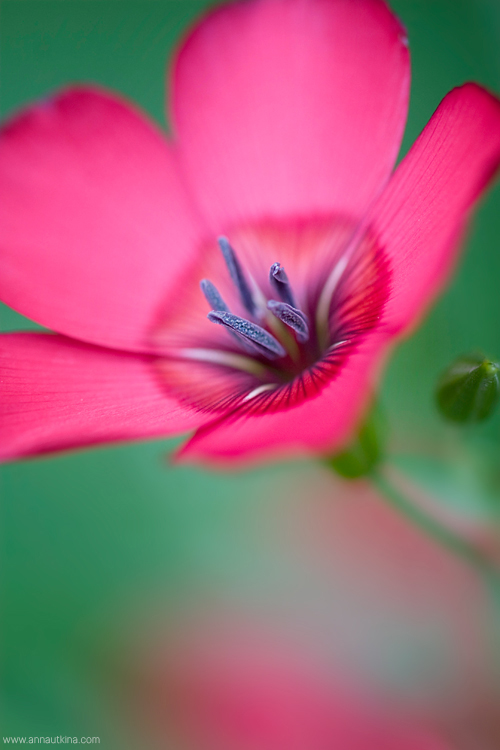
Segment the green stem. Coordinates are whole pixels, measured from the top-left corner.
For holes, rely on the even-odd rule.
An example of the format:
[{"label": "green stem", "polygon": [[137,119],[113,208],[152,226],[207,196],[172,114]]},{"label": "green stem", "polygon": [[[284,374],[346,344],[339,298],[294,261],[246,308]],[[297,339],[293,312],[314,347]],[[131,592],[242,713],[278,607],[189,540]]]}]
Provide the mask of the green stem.
[{"label": "green stem", "polygon": [[389,481],[385,475],[375,468],[369,475],[374,485],[395,508],[443,546],[475,568],[485,577],[488,583],[500,593],[500,571],[487,556],[465,539],[446,527],[426,512],[417,506]]},{"label": "green stem", "polygon": [[497,624],[500,620],[500,568],[476,547],[465,539],[446,527],[415,504],[390,482],[384,474],[375,468],[369,475],[374,485],[389,502],[402,514],[418,526],[431,537],[471,566],[476,570],[490,594],[491,612],[492,616],[490,632],[486,634],[486,638],[490,641],[495,671],[500,675],[500,629]]}]

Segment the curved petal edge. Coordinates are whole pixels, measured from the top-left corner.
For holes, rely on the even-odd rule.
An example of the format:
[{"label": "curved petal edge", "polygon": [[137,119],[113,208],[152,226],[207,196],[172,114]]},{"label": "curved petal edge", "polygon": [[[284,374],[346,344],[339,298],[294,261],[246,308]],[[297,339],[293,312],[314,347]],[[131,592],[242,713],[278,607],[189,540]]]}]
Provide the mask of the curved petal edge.
[{"label": "curved petal edge", "polygon": [[83,344],[61,336],[49,334],[18,333],[0,335],[0,460],[8,460],[31,455],[100,443],[170,435],[188,431],[200,425],[204,419],[201,415],[183,407],[163,391],[149,357],[117,352]]},{"label": "curved petal edge", "polygon": [[397,156],[407,115],[410,74],[408,46],[405,31],[383,0],[250,0],[225,4],[209,13],[192,31],[177,54],[172,73],[172,118],[183,169],[198,203],[216,231],[244,220],[332,212],[360,218],[389,178]]},{"label": "curved petal edge", "polygon": [[390,261],[392,270],[392,293],[384,314],[385,326],[395,334],[415,325],[448,279],[458,257],[461,237],[473,206],[491,181],[500,166],[500,101],[480,86],[470,83],[453,90],[446,96],[408,154],[398,167],[386,189],[373,209],[371,224]]},{"label": "curved petal edge", "polygon": [[49,100],[32,106],[5,124],[0,133],[0,259],[2,266],[0,298],[14,309],[50,329],[87,342],[134,351],[150,351],[149,333],[169,296],[176,292],[179,277],[197,251],[204,228],[183,186],[174,155],[164,135],[126,101],[101,89],[80,87],[63,91]]}]

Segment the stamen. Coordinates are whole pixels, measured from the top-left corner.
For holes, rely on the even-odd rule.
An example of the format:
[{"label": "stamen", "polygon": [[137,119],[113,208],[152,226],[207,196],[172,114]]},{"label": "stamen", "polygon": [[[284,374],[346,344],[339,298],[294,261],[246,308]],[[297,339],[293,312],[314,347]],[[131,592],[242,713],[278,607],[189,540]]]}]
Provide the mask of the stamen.
[{"label": "stamen", "polygon": [[[230,312],[229,308],[224,301],[213,283],[206,279],[205,279],[200,282],[200,287],[206,299],[213,311],[217,311]],[[261,353],[260,349],[250,341],[246,339],[234,331],[230,331],[231,334],[238,343],[241,346],[251,353]]]},{"label": "stamen", "polygon": [[[229,312],[229,308],[224,301],[214,284],[205,278],[200,283],[200,287],[204,295],[212,310],[219,311]],[[257,347],[234,331],[230,331],[236,341],[248,351],[254,353],[257,351]]]},{"label": "stamen", "polygon": [[222,298],[219,292],[213,283],[207,279],[200,280],[200,288],[212,310],[230,312],[228,307]]},{"label": "stamen", "polygon": [[284,323],[295,331],[299,341],[304,342],[309,339],[309,329],[306,316],[299,310],[286,303],[270,300],[267,306],[272,313]]},{"label": "stamen", "polygon": [[245,308],[251,315],[255,315],[256,311],[256,307],[249,285],[242,267],[234,251],[226,237],[218,237],[218,243],[223,255],[232,280],[238,290],[242,302]]},{"label": "stamen", "polygon": [[296,308],[296,306],[290,284],[286,273],[283,267],[277,262],[272,264],[270,271],[270,282],[282,301],[294,308]]},{"label": "stamen", "polygon": [[210,321],[225,326],[231,330],[236,332],[242,336],[257,347],[261,354],[271,359],[285,356],[286,352],[282,345],[269,333],[264,329],[257,325],[240,317],[224,311],[212,311],[207,316]]}]

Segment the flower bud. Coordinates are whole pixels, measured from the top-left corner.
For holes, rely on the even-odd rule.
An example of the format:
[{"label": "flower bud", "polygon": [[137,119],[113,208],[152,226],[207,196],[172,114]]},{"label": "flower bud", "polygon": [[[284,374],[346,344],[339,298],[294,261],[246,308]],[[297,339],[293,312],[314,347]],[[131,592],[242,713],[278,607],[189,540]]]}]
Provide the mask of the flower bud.
[{"label": "flower bud", "polygon": [[382,458],[385,433],[385,421],[379,407],[375,406],[362,424],[350,445],[344,450],[336,454],[328,460],[328,464],[339,474],[344,478],[353,479],[367,475]]},{"label": "flower bud", "polygon": [[499,380],[500,366],[481,355],[473,354],[460,357],[451,364],[441,377],[436,392],[436,399],[440,411],[447,419],[457,422],[472,422],[484,420],[492,414],[499,396],[500,384]]}]

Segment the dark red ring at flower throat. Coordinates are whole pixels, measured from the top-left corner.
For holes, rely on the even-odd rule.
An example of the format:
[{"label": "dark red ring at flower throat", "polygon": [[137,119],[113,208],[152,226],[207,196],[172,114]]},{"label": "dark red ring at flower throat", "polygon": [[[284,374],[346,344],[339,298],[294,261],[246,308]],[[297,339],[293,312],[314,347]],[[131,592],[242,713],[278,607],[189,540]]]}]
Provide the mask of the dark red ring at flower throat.
[{"label": "dark red ring at flower throat", "polygon": [[[250,235],[257,249],[245,259],[256,257],[269,234],[279,237],[273,254],[282,256],[289,263],[279,241],[283,234],[283,247],[300,245],[300,232],[316,232],[319,236],[318,244],[324,245],[323,235],[335,234],[329,248],[310,265],[301,265],[302,271],[291,271],[294,281],[305,281],[299,294],[303,316],[309,321],[309,340],[303,341],[287,326],[292,346],[285,345],[285,356],[270,361],[260,349],[256,351],[224,333],[220,326],[213,326],[221,332],[215,337],[199,333],[190,325],[188,338],[180,333],[175,340],[175,347],[180,353],[179,358],[162,359],[158,364],[162,379],[181,401],[204,412],[239,415],[271,413],[289,409],[315,396],[340,374],[347,360],[359,346],[367,333],[380,325],[384,306],[389,294],[390,271],[386,257],[374,237],[367,233],[351,256],[333,291],[329,307],[325,339],[321,344],[316,317],[318,304],[325,281],[343,257],[347,238],[352,236],[352,225],[339,223],[340,240],[336,242],[337,223],[330,220],[312,220],[291,228],[275,223],[255,226]],[[248,277],[242,262],[237,261],[243,274],[269,299],[277,291],[266,272],[254,264]],[[222,295],[211,285],[226,308],[236,309],[243,304],[239,287],[233,283],[231,287],[226,288]],[[258,317],[259,325],[284,344],[274,327],[269,329],[269,319]],[[187,302],[186,314],[179,310],[178,319],[182,321],[187,313],[194,318],[194,305]],[[227,280],[206,266],[204,273],[218,279],[227,286]],[[234,367],[225,360],[234,356],[243,361],[244,368]],[[256,317],[262,315],[267,303],[265,299],[256,304]],[[214,354],[214,361],[202,361],[195,352],[202,352],[203,356]],[[214,309],[214,297],[208,298],[203,281],[202,288],[210,308]],[[233,245],[243,247],[236,234]],[[199,282],[195,281],[196,294],[200,299]],[[200,324],[206,314],[200,308]],[[187,354],[184,360],[178,342]],[[205,256],[212,258],[213,247]],[[229,298],[236,291],[238,296],[233,300]]]}]

